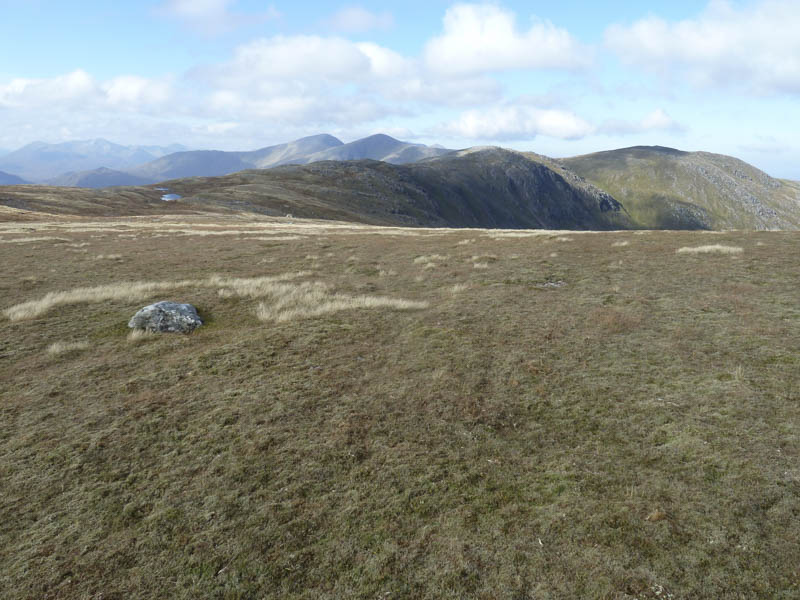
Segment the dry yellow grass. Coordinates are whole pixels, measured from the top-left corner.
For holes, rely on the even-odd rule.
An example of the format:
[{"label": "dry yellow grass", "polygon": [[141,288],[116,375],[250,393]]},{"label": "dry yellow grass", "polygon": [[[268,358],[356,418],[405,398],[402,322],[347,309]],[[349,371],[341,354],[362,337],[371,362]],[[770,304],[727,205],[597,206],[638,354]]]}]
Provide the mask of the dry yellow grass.
[{"label": "dry yellow grass", "polygon": [[730,246],[719,244],[715,244],[711,245],[705,245],[693,247],[682,247],[675,251],[679,254],[729,254],[727,255],[735,254],[739,254],[743,252],[743,247]]},{"label": "dry yellow grass", "polygon": [[227,278],[215,275],[201,280],[183,280],[160,282],[124,282],[91,287],[78,288],[66,291],[50,292],[41,298],[15,305],[4,310],[3,314],[11,321],[19,321],[38,317],[57,306],[85,303],[95,303],[110,300],[137,300],[149,297],[159,292],[190,287],[231,288],[237,295],[255,297],[269,294],[266,290],[272,282],[281,281],[307,275],[303,272],[276,276],[248,278]]},{"label": "dry yellow grass", "polygon": [[18,238],[4,239],[0,240],[0,243],[30,243],[44,241],[67,242],[71,240],[63,238],[48,236],[41,236],[37,237],[33,237],[24,237]]},{"label": "dry yellow grass", "polygon": [[132,329],[127,336],[127,340],[132,343],[139,343],[151,339],[155,339],[158,335],[145,329]]},{"label": "dry yellow grass", "polygon": [[52,356],[58,356],[82,351],[89,348],[88,342],[57,342],[48,346],[47,353]]},{"label": "dry yellow grass", "polygon": [[272,303],[259,303],[256,312],[257,317],[263,321],[284,322],[323,315],[346,310],[386,308],[397,310],[414,310],[423,309],[429,306],[427,302],[422,302],[367,295],[351,296],[331,292],[325,284],[319,282],[295,284],[274,284],[270,289]]},{"label": "dry yellow grass", "polygon": [[425,255],[416,257],[413,262],[416,264],[423,264],[430,263],[434,261],[445,261],[449,259],[449,255],[432,254],[434,255]]}]

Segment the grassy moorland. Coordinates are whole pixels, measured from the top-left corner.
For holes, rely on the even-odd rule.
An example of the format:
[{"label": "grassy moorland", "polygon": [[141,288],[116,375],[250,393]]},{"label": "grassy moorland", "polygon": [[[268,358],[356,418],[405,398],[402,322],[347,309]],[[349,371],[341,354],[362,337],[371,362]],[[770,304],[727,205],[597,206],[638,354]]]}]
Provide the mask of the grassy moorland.
[{"label": "grassy moorland", "polygon": [[[385,229],[274,219],[184,216],[42,222],[0,223],[0,590],[7,599],[256,598],[536,598],[800,598],[800,377],[797,233],[607,232],[603,233]],[[130,336],[125,323],[140,306],[161,299],[193,302],[207,323],[191,335]]]}]

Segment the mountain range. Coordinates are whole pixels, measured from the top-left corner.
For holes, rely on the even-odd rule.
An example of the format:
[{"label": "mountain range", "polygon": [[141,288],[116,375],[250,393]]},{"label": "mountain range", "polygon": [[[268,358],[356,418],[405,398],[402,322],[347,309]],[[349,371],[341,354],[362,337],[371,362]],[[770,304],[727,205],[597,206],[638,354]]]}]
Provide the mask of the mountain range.
[{"label": "mountain range", "polygon": [[290,163],[303,164],[325,160],[347,160],[372,159],[397,164],[403,164],[448,153],[447,149],[400,141],[383,134],[377,134],[345,144],[333,135],[321,134],[251,151],[188,150],[176,145],[167,147],[123,146],[102,140],[56,144],[33,143],[0,158],[0,168],[34,182],[60,186],[93,188],[147,184],[180,177],[224,175],[247,169],[263,169]]},{"label": "mountain range", "polygon": [[[126,170],[103,168],[65,173],[48,181],[52,185],[113,189],[65,194],[64,188],[24,186],[4,188],[0,203],[30,210],[77,214],[147,214],[198,209],[205,211],[240,211],[346,220],[378,224],[518,228],[532,227],[585,229],[632,228],[663,229],[800,229],[800,183],[774,178],[737,158],[703,152],[689,152],[657,146],[640,146],[561,159],[491,147],[479,147],[457,151],[405,142],[380,134],[346,144],[325,133],[248,152],[182,151],[168,154]],[[168,207],[160,199],[164,187],[184,198]],[[23,182],[6,173],[0,173],[0,184],[12,186]],[[103,144],[86,143],[95,149]]]},{"label": "mountain range", "polygon": [[41,142],[33,142],[15,151],[0,156],[0,170],[8,172],[30,181],[42,183],[68,172],[80,172],[104,167],[108,169],[125,170],[176,152],[186,150],[184,146],[176,144],[164,147],[158,146],[124,146],[102,139],[82,141],[74,141],[52,144]]}]

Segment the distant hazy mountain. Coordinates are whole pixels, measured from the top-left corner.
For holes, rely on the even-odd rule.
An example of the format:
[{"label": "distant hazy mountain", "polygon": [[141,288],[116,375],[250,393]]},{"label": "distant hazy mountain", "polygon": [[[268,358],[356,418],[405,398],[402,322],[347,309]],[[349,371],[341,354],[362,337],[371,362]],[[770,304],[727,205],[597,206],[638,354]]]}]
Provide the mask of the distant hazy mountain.
[{"label": "distant hazy mountain", "polygon": [[15,185],[28,183],[28,182],[17,176],[6,172],[0,171],[0,185]]},{"label": "distant hazy mountain", "polygon": [[124,170],[155,159],[166,154],[186,149],[182,146],[174,145],[165,147],[153,146],[124,146],[101,139],[84,141],[75,141],[53,144],[35,142],[0,157],[0,169],[12,172],[32,181],[42,182],[65,173],[96,169],[102,167],[120,170]]},{"label": "distant hazy mountain", "polygon": [[291,142],[245,152],[194,151],[172,154],[130,170],[134,174],[156,181],[194,176],[217,176],[254,168],[264,169],[287,164],[305,164],[326,160],[352,160],[371,159],[398,164],[403,164],[445,154],[451,150],[403,142],[382,134],[375,135],[346,144],[331,135],[323,134],[302,138]]},{"label": "distant hazy mountain", "polygon": [[145,185],[153,182],[151,180],[128,173],[102,167],[97,169],[86,171],[66,173],[47,181],[48,185],[70,187],[97,188],[120,186],[132,186]]},{"label": "distant hazy mountain", "polygon": [[378,134],[312,154],[302,161],[297,161],[305,164],[325,160],[356,160],[367,159],[378,160],[395,164],[404,164],[416,162],[423,159],[447,154],[452,151],[444,148],[403,142],[383,134]]},{"label": "distant hazy mountain", "polygon": [[327,134],[322,134],[303,138],[287,143],[269,147],[249,153],[245,161],[257,168],[268,168],[284,164],[308,162],[308,157],[332,149],[345,146],[342,141],[335,137]]},{"label": "distant hazy mountain", "polygon": [[691,229],[797,229],[800,225],[800,187],[797,183],[778,180],[736,158],[704,152],[687,152],[658,146],[648,147],[640,146],[563,159],[562,164],[595,185],[605,190],[621,202],[640,226],[648,228]]}]

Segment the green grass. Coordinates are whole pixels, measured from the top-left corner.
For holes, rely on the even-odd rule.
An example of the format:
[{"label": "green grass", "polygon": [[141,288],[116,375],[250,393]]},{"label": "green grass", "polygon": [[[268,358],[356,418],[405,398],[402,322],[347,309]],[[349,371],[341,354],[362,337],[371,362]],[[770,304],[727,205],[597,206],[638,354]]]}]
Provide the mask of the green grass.
[{"label": "green grass", "polygon": [[[320,281],[334,294],[408,299],[428,305],[410,312],[385,308],[347,310],[286,322],[259,322],[257,297],[220,294],[215,286],[190,286],[132,299],[117,296],[101,303],[63,304],[29,319],[0,322],[0,586],[8,599],[70,598],[800,598],[800,469],[800,381],[797,233],[586,233],[496,239],[478,230],[393,236],[322,229],[267,247],[256,235],[157,237],[157,228],[129,238],[59,228],[56,236],[91,245],[90,254],[65,253],[56,241],[0,245],[2,310],[56,292],[133,281],[204,281],[214,274],[247,279],[307,272],[291,283]],[[188,336],[150,336],[131,343],[125,323],[140,306],[161,298],[195,303],[212,323]],[[740,254],[678,254],[677,249],[714,244],[744,248]],[[48,353],[55,343],[89,343],[80,352]],[[35,233],[2,233],[3,238],[54,234],[37,224]],[[125,255],[123,262],[93,260],[96,254]],[[415,258],[445,256],[430,270]]]}]

